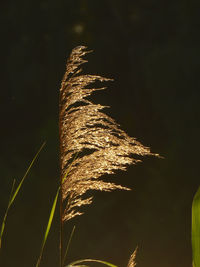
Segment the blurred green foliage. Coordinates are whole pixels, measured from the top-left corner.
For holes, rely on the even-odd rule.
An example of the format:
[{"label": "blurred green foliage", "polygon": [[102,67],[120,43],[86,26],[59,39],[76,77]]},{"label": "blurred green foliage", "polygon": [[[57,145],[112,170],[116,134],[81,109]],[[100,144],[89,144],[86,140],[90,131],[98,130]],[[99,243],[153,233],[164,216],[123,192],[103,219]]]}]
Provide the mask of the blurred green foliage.
[{"label": "blurred green foliage", "polygon": [[200,189],[199,187],[194,197],[192,205],[192,245],[193,263],[193,267],[199,267],[200,265]]}]

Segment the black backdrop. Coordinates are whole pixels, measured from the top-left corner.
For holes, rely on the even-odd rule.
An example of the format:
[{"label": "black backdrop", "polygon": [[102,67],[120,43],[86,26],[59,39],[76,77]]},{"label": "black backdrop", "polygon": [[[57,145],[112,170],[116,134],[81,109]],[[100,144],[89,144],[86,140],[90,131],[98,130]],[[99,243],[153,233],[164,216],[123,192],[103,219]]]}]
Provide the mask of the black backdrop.
[{"label": "black backdrop", "polygon": [[[4,215],[13,178],[19,181],[32,158],[43,141],[47,141],[46,145],[25,183],[23,189],[9,215],[0,261],[2,267],[22,267],[33,266],[36,261],[50,209],[58,184],[59,177],[58,162],[58,95],[60,83],[65,67],[65,61],[72,48],[78,45],[85,45],[94,50],[88,57],[89,62],[85,67],[85,71],[92,74],[98,74],[116,79],[113,83],[109,83],[107,90],[95,94],[95,102],[112,106],[107,112],[116,119],[131,136],[137,137],[144,145],[151,146],[153,152],[160,153],[165,159],[146,158],[143,163],[136,166],[129,167],[127,172],[119,172],[110,179],[134,189],[130,192],[96,193],[93,205],[87,208],[85,215],[66,224],[66,241],[74,224],[76,229],[68,257],[68,262],[82,258],[96,258],[110,261],[120,266],[125,266],[132,251],[138,246],[137,267],[148,267],[182,267],[191,266],[191,246],[190,238],[192,198],[199,185],[199,78],[198,65],[200,61],[199,42],[199,1],[167,0],[169,1],[151,0],[130,1],[110,0],[93,1],[89,0],[28,0],[1,2],[1,89],[0,93],[1,135],[1,145],[0,164],[1,168],[0,189],[0,218]],[[41,266],[58,266],[58,219],[55,218]]]}]

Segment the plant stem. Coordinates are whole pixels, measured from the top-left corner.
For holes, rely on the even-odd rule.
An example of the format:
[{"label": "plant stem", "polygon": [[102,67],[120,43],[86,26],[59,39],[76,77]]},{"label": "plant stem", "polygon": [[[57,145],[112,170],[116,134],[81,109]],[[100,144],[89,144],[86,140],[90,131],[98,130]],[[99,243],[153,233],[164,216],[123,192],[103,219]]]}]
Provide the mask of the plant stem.
[{"label": "plant stem", "polygon": [[59,247],[60,251],[60,267],[64,266],[63,265],[63,219],[62,221],[63,211],[62,196],[62,190],[60,190],[60,243]]},{"label": "plant stem", "polygon": [[63,208],[62,191],[63,191],[62,188],[63,181],[62,172],[62,168],[61,164],[62,164],[61,158],[62,152],[61,132],[61,114],[60,116],[61,110],[61,94],[60,92],[59,99],[59,133],[60,151],[60,185],[60,238],[59,247],[60,265],[58,266],[63,267],[64,252],[63,247]]}]

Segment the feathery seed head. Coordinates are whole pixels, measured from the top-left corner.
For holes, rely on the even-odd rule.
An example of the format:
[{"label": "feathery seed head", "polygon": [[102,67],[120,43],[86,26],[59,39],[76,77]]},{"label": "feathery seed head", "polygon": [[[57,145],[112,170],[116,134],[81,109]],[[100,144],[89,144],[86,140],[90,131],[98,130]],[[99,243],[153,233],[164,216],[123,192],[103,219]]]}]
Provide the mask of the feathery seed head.
[{"label": "feathery seed head", "polygon": [[131,254],[127,267],[135,267],[136,266],[135,257],[136,259],[137,247],[134,252]]},{"label": "feathery seed head", "polygon": [[82,214],[78,209],[81,205],[89,205],[92,201],[92,197],[84,199],[83,195],[89,190],[111,191],[115,189],[123,189],[128,190],[128,188],[101,180],[100,177],[105,174],[112,174],[116,169],[126,170],[126,166],[130,164],[134,164],[140,161],[131,156],[138,155],[142,156],[149,155],[159,156],[156,154],[152,154],[149,148],[144,146],[133,138],[127,135],[112,118],[102,112],[105,107],[99,104],[94,104],[86,99],[93,91],[105,89],[106,88],[86,88],[90,85],[97,81],[103,82],[112,80],[96,75],[81,75],[81,65],[86,62],[82,57],[92,51],[87,51],[85,46],[80,46],[73,49],[66,65],[66,72],[61,83],[60,94],[60,100],[59,104],[60,108],[59,120],[60,140],[61,170],[61,177],[63,178],[62,191],[62,197],[63,201],[67,199],[66,207],[63,216],[63,220],[65,221]]}]

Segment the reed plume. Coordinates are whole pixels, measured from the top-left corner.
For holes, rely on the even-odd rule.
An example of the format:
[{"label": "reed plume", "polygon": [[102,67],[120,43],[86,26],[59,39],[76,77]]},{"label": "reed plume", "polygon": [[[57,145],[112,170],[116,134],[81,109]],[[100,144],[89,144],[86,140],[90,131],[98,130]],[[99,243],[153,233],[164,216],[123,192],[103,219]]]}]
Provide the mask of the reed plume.
[{"label": "reed plume", "polygon": [[135,257],[136,259],[137,247],[134,252],[131,254],[127,267],[135,267],[136,266]]},{"label": "reed plume", "polygon": [[134,158],[134,155],[144,156],[147,155],[152,155],[156,156],[156,154],[151,153],[149,148],[144,146],[134,138],[128,136],[112,118],[102,112],[105,107],[99,104],[95,104],[86,99],[93,91],[106,89],[104,88],[90,88],[90,85],[97,81],[104,82],[112,80],[96,75],[86,75],[80,74],[82,70],[80,66],[88,61],[83,58],[86,54],[92,52],[87,50],[85,46],[79,46],[73,49],[66,65],[66,71],[61,84],[60,92],[59,109],[60,153],[61,177],[62,183],[61,187],[62,201],[67,200],[62,218],[63,222],[69,220],[74,217],[83,213],[78,209],[84,205],[89,205],[92,201],[92,197],[88,197],[84,198],[84,194],[89,190],[111,191],[115,189],[121,189],[130,190],[126,187],[103,181],[100,177],[105,174],[112,174],[116,169],[125,170],[128,164],[135,164],[141,160]]}]

